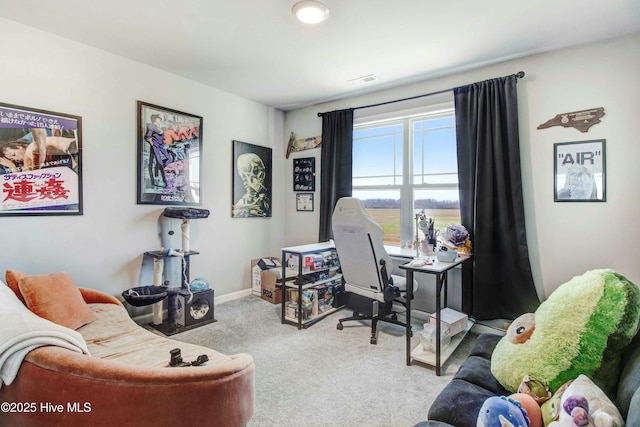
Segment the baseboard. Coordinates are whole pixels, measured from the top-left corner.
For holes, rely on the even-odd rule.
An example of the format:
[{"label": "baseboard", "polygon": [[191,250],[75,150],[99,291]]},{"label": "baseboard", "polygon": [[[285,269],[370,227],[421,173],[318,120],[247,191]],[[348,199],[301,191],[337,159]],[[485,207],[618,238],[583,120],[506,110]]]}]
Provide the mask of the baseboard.
[{"label": "baseboard", "polygon": [[506,335],[506,330],[500,327],[482,322],[483,321],[478,321],[472,326],[471,331],[478,334],[483,333],[489,333],[497,335]]},{"label": "baseboard", "polygon": [[[149,324],[153,322],[153,313],[147,313],[149,314],[145,314],[133,317],[132,320],[133,320],[139,325],[145,325]],[[163,316],[167,315],[166,314],[166,309],[163,313]]]},{"label": "baseboard", "polygon": [[[251,289],[243,289],[243,290],[222,295],[223,296],[216,296],[214,299],[214,305],[220,304],[226,302],[242,298],[243,297],[251,295],[252,291]],[[140,325],[146,325],[153,322],[153,313],[149,313],[132,318],[136,323]],[[166,317],[166,310],[163,311],[163,317]]]},{"label": "baseboard", "polygon": [[252,294],[252,289],[248,288],[250,289],[244,289],[240,291],[230,293],[215,297],[215,304],[218,304],[234,300],[239,299],[243,297],[248,296]]}]

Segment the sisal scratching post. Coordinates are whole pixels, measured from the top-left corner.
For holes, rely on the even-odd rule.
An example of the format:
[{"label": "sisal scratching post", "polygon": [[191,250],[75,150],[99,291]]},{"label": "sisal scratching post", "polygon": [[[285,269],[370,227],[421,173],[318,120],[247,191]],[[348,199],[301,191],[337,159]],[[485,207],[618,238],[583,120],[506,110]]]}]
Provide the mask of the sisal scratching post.
[{"label": "sisal scratching post", "polygon": [[[164,265],[164,259],[154,259],[154,285],[157,286],[163,285],[162,284]],[[160,302],[153,304],[153,322],[155,325],[159,325],[163,323],[163,304],[161,300]]]},{"label": "sisal scratching post", "polygon": [[182,252],[185,253],[189,252],[190,248],[190,239],[189,235],[190,231],[190,225],[189,220],[185,219],[184,219],[181,225],[182,235]]}]

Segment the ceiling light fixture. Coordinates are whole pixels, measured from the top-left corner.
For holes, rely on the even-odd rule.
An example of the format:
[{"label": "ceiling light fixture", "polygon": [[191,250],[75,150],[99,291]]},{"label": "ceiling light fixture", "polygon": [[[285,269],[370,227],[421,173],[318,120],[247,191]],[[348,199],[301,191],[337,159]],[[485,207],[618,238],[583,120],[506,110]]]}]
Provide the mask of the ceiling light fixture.
[{"label": "ceiling light fixture", "polygon": [[296,2],[292,9],[292,12],[297,19],[302,22],[308,24],[317,24],[326,20],[329,16],[329,10],[326,5],[318,1],[307,0]]}]

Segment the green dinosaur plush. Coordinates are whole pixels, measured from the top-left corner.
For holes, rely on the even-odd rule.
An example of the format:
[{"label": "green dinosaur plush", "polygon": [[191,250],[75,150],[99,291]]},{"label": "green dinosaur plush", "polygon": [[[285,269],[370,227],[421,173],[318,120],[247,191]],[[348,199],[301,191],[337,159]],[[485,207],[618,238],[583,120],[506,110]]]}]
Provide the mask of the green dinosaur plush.
[{"label": "green dinosaur plush", "polygon": [[621,275],[609,269],[587,271],[558,287],[537,309],[535,313],[527,313],[514,320],[494,350],[491,362],[491,370],[496,379],[509,391],[516,392],[525,375],[535,376],[554,393],[563,384],[584,374],[605,391],[611,391],[617,382],[621,353],[637,333],[640,326],[640,289]]}]

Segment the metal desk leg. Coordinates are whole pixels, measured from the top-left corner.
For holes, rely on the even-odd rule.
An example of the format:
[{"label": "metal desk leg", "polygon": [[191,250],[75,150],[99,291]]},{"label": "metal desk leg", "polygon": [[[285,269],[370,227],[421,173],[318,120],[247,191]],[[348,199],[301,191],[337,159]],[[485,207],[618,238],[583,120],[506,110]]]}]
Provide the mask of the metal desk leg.
[{"label": "metal desk leg", "polygon": [[445,308],[448,307],[448,271],[447,273],[443,273],[443,279],[442,284],[444,291],[444,306]]},{"label": "metal desk leg", "polygon": [[410,366],[411,364],[411,303],[413,295],[413,271],[409,268],[406,272],[407,289],[406,294],[406,335],[406,365]]},{"label": "metal desk leg", "polygon": [[441,289],[443,281],[443,276],[447,273],[440,273],[436,275],[436,338],[435,336],[436,344],[436,376],[441,376]]},{"label": "metal desk leg", "polygon": [[282,298],[281,309],[281,324],[285,324],[285,317],[286,313],[285,309],[286,301],[286,291],[287,293],[286,286],[286,252],[282,250],[281,254],[282,266],[282,275],[283,281],[282,279],[281,294]]}]

